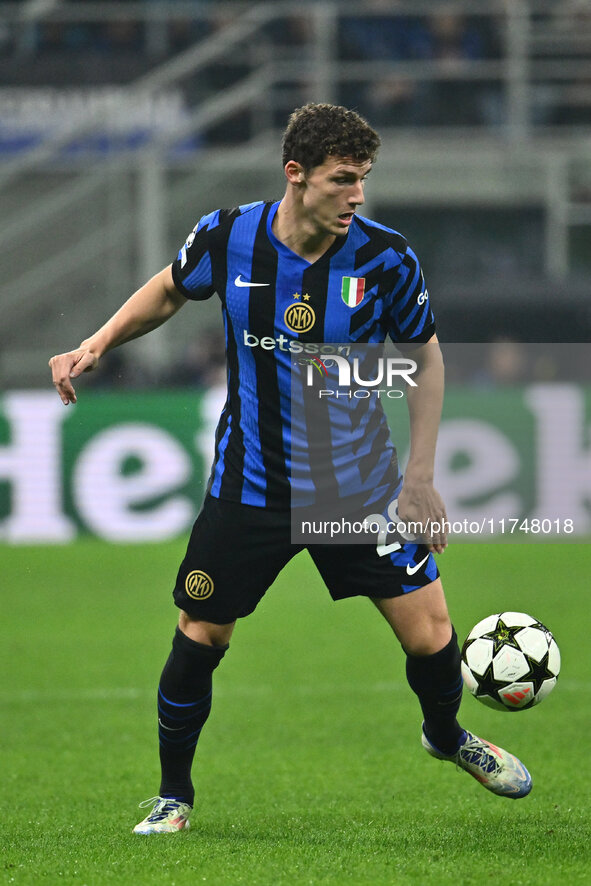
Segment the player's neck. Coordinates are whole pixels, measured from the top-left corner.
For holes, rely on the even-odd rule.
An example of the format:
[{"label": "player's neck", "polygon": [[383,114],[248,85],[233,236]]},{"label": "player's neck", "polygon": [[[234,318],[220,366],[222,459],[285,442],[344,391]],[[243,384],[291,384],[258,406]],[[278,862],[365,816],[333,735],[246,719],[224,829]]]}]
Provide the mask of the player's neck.
[{"label": "player's neck", "polygon": [[286,197],[281,201],[272,224],[273,233],[285,246],[305,260],[312,263],[321,258],[334,242],[336,237],[328,232],[317,229],[306,217],[301,215],[296,205]]}]

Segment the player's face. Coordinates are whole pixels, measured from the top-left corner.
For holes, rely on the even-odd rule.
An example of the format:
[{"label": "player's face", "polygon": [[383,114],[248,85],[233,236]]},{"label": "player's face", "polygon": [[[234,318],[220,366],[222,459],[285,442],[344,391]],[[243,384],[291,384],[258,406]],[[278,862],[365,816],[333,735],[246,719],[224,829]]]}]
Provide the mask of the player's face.
[{"label": "player's face", "polygon": [[304,175],[303,206],[307,220],[320,232],[332,235],[346,235],[356,210],[364,203],[364,182],[372,166],[371,161],[358,162],[350,158],[328,157],[323,164],[315,167]]}]

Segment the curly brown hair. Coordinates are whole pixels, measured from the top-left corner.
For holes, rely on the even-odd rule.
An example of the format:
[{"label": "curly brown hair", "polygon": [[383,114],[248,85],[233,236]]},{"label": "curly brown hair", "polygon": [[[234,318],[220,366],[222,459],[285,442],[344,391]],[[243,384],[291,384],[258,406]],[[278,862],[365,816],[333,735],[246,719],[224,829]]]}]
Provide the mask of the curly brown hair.
[{"label": "curly brown hair", "polygon": [[359,162],[369,161],[374,162],[380,145],[380,138],[368,123],[357,113],[342,106],[337,106],[325,103],[309,103],[291,113],[282,141],[282,153],[283,165],[292,160],[296,161],[307,171],[323,163],[328,156],[336,156],[353,159]]}]

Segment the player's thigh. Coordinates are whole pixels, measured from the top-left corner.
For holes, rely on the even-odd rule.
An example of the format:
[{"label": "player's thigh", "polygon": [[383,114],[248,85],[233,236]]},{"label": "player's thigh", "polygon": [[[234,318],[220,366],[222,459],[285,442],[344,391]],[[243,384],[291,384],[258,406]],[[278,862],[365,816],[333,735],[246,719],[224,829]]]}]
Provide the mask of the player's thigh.
[{"label": "player's thigh", "polygon": [[277,512],[226,501],[207,496],[193,528],[185,556],[179,569],[173,594],[175,603],[186,615],[190,621],[229,625],[238,618],[251,613],[283,567],[299,549],[291,545],[289,512]]},{"label": "player's thigh", "polygon": [[435,653],[447,645],[451,637],[452,629],[441,579],[437,579],[431,583],[406,594],[390,598],[370,598],[391,626],[405,651],[415,655],[427,655]]}]

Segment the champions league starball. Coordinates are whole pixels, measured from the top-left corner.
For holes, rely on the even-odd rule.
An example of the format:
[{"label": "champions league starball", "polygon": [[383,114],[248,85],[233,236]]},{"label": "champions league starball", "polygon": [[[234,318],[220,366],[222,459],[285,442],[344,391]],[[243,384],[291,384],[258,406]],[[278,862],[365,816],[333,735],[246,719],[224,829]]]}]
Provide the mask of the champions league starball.
[{"label": "champions league starball", "polygon": [[469,634],[462,648],[462,673],[465,687],[480,701],[489,707],[506,711],[516,711],[528,709],[542,701],[556,685],[561,663],[559,648],[551,632],[543,624],[527,614],[518,612],[501,612],[487,617],[476,624]]}]

